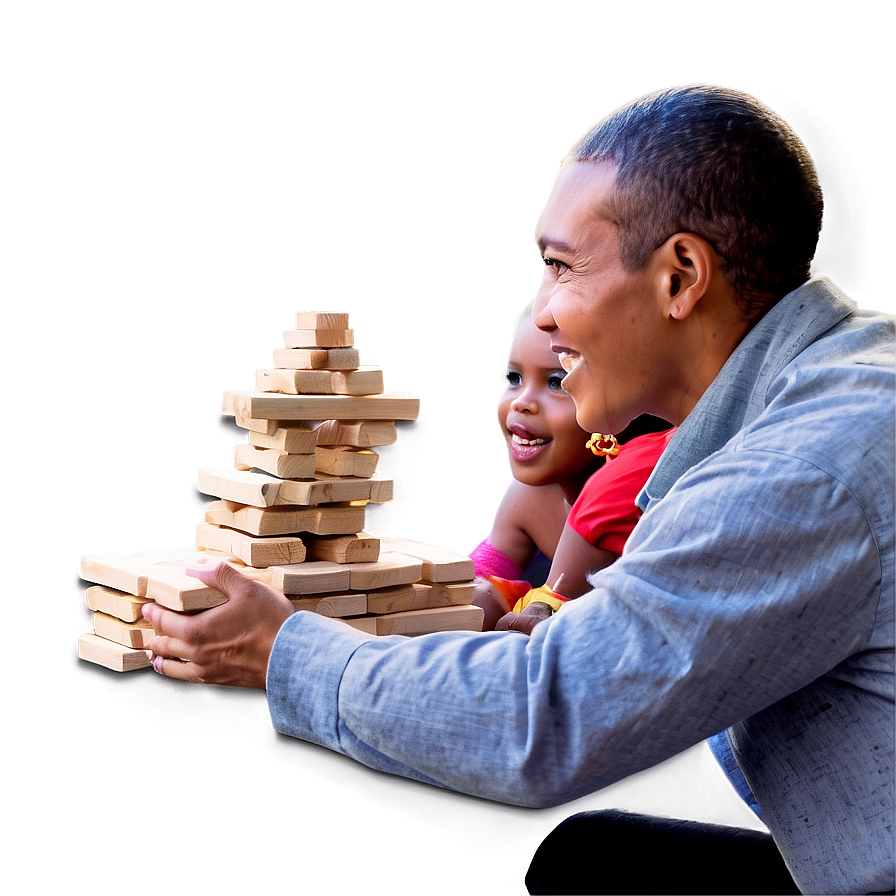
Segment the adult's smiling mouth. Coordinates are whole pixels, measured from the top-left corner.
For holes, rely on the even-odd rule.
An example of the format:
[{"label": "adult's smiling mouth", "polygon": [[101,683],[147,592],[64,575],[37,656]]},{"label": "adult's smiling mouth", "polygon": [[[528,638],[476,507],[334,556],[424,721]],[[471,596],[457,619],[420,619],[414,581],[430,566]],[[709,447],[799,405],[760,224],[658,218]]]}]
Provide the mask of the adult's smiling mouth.
[{"label": "adult's smiling mouth", "polygon": [[569,348],[561,347],[555,349],[552,345],[552,349],[557,353],[559,362],[564,371],[569,374],[573,372],[581,361],[581,355],[577,352]]}]

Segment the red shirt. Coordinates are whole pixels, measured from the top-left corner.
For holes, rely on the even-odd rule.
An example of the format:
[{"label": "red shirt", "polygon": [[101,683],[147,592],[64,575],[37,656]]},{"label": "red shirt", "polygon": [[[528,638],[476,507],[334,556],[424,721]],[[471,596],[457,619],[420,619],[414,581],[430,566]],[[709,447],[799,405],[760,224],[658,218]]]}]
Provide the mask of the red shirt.
[{"label": "red shirt", "polygon": [[631,532],[641,515],[635,501],[675,430],[673,429],[639,436],[622,445],[618,455],[601,466],[586,482],[567,519],[567,524],[593,545],[620,555]]}]

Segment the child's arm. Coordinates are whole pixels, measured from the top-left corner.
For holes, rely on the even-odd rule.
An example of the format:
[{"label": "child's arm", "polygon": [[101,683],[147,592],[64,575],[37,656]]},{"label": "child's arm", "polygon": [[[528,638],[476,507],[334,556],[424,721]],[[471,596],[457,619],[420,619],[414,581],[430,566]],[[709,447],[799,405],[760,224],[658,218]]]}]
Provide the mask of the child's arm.
[{"label": "child's arm", "polygon": [[579,597],[592,589],[587,580],[587,575],[598,571],[612,564],[617,558],[617,554],[605,549],[593,545],[567,524],[563,529],[547,580],[548,585],[555,589],[561,574],[563,578],[562,586],[559,590],[563,597],[570,599]]},{"label": "child's arm", "polygon": [[509,485],[499,505],[487,540],[491,546],[513,561],[522,569],[526,568],[539,550],[549,558],[553,557],[567,518],[569,508],[558,485],[530,486],[514,480]]},{"label": "child's arm", "polygon": [[[618,558],[615,553],[593,545],[567,525],[563,529],[546,583],[562,597],[568,599],[577,598],[591,590],[586,576],[608,566]],[[495,630],[511,630],[530,634],[537,624],[552,615],[552,607],[534,600],[518,613],[509,612],[494,623]]]}]

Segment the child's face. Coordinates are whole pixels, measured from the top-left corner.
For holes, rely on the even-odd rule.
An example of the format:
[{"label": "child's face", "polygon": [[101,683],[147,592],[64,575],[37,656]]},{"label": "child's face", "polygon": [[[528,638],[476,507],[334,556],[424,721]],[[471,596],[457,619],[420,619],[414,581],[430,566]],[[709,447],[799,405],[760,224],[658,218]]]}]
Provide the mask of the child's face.
[{"label": "child's face", "polygon": [[507,443],[512,473],[515,479],[529,485],[544,485],[580,479],[584,471],[594,466],[594,458],[585,446],[588,436],[577,424],[575,403],[560,387],[565,374],[550,346],[551,336],[537,328],[529,316],[520,327],[513,341],[508,362],[507,386],[499,402],[498,417]]}]

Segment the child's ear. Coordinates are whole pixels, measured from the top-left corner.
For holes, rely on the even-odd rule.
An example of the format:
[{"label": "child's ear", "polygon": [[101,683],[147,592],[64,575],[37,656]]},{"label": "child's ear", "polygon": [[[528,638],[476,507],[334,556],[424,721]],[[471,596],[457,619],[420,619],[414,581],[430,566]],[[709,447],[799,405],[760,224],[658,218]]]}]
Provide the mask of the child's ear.
[{"label": "child's ear", "polygon": [[687,318],[707,291],[717,265],[715,252],[709,243],[703,238],[691,233],[677,233],[668,238],[655,253],[663,300],[668,316],[679,321]]}]

